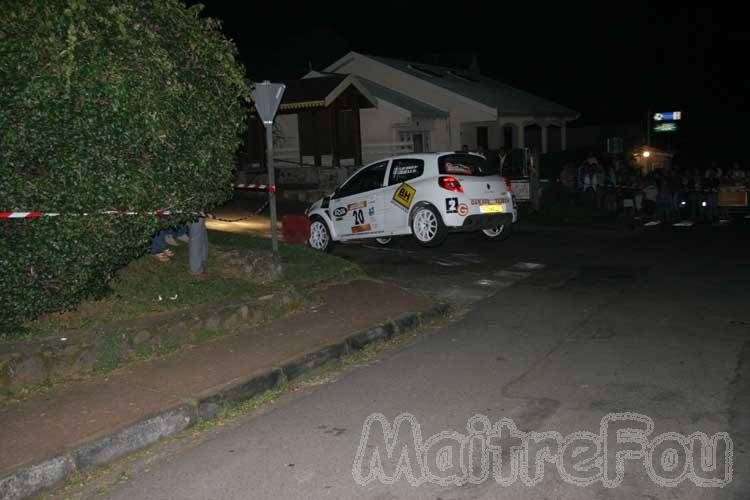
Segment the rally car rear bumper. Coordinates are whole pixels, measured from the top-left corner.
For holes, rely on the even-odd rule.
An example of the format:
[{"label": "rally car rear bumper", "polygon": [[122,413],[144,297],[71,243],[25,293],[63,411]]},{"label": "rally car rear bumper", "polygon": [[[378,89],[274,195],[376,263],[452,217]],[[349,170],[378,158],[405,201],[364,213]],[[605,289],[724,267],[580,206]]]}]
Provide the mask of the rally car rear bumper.
[{"label": "rally car rear bumper", "polygon": [[467,216],[464,220],[463,225],[451,227],[449,229],[455,232],[468,232],[495,228],[502,225],[513,223],[513,217],[512,213],[503,213],[501,214],[480,214]]}]

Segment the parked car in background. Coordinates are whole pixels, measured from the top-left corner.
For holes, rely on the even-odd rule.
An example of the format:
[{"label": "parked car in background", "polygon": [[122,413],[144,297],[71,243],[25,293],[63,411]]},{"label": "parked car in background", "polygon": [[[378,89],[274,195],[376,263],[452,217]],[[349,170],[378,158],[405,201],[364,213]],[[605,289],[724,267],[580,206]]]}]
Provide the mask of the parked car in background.
[{"label": "parked car in background", "polygon": [[382,244],[387,244],[393,236],[413,235],[422,246],[439,246],[450,232],[481,231],[486,238],[499,241],[506,238],[517,219],[517,212],[511,192],[504,179],[490,169],[485,158],[477,154],[462,152],[444,152],[402,155],[384,159],[361,168],[330,195],[314,203],[306,212],[311,222],[309,244],[317,250],[330,251],[335,242],[356,239],[375,239]]}]

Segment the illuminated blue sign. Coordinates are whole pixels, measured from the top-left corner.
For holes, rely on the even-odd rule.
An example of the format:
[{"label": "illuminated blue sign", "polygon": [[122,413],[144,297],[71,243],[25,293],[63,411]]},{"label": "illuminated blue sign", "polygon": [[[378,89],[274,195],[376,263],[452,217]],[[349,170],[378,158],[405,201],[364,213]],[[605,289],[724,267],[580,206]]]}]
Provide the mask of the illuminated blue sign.
[{"label": "illuminated blue sign", "polygon": [[653,117],[654,121],[676,121],[681,120],[681,111],[675,111],[671,112],[667,112],[655,113]]}]

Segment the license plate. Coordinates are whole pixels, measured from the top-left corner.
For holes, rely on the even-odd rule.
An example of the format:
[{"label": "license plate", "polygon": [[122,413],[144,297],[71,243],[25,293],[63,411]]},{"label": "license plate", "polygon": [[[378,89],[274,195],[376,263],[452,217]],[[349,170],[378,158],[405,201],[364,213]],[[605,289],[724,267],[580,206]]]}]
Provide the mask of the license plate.
[{"label": "license plate", "polygon": [[480,208],[480,212],[483,213],[501,213],[505,210],[503,210],[503,205],[481,205]]}]

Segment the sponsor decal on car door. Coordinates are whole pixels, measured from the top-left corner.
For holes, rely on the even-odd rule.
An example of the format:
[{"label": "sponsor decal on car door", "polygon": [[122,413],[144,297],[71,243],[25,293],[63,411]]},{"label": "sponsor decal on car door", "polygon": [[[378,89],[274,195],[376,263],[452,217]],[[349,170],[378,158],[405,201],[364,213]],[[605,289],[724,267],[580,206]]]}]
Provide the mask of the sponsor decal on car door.
[{"label": "sponsor decal on car door", "polygon": [[378,210],[378,199],[382,197],[382,193],[374,192],[368,192],[361,195],[344,198],[336,201],[336,207],[333,211],[333,221],[337,234],[341,237],[345,237],[355,235],[364,235],[368,233],[381,230],[381,211]]},{"label": "sponsor decal on car door", "polygon": [[360,237],[367,236],[372,233],[382,233],[382,222],[383,184],[388,164],[386,160],[368,166],[358,172],[343,185],[337,189],[337,197],[332,203],[332,220],[336,234],[340,238]]},{"label": "sponsor decal on car door", "polygon": [[385,214],[385,222],[386,230],[402,234],[408,233],[408,214],[414,203],[420,184],[420,178],[424,172],[424,160],[417,158],[400,158],[392,161],[388,177],[388,187],[384,195]]}]

